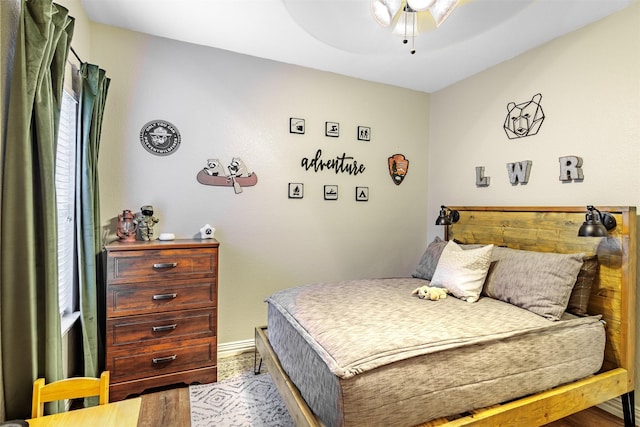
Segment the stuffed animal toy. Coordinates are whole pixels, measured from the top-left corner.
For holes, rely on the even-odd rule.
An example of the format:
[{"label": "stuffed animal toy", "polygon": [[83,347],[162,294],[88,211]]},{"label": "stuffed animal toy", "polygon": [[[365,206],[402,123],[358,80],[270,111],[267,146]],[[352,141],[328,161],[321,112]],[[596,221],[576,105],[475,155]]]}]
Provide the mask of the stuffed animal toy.
[{"label": "stuffed animal toy", "polygon": [[413,295],[417,295],[419,298],[429,300],[435,301],[437,300],[446,298],[449,291],[444,288],[435,287],[424,286],[415,289],[412,293]]}]

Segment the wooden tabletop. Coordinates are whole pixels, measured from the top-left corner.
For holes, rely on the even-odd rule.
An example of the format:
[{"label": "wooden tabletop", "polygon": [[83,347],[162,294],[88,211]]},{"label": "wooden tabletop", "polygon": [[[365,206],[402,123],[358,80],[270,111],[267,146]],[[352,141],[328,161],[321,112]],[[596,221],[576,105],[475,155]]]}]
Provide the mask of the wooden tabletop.
[{"label": "wooden tabletop", "polygon": [[27,420],[30,427],[50,427],[54,426],[75,427],[136,427],[138,424],[138,420],[140,412],[141,398],[137,397],[112,403],[74,410],[62,413]]}]

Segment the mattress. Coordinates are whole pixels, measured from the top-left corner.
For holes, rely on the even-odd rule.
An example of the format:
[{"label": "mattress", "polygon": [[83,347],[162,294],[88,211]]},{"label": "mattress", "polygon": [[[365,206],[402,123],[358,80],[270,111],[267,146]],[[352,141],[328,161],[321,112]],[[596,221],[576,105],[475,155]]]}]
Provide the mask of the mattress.
[{"label": "mattress", "polygon": [[282,366],[316,415],[328,426],[411,426],[433,419],[462,413],[528,395],[588,376],[598,371],[602,365],[605,341],[604,327],[597,316],[579,318],[570,316],[555,322],[504,302],[485,297],[472,304],[451,297],[437,301],[425,301],[410,294],[412,290],[429,282],[411,278],[359,280],[301,286],[280,291],[267,298],[269,340]]}]

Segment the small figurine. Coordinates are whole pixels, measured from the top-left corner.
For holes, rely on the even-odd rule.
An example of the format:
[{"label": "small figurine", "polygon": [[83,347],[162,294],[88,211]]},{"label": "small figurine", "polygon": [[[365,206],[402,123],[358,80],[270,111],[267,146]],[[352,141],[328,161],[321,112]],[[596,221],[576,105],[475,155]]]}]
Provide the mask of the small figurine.
[{"label": "small figurine", "polygon": [[130,210],[125,209],[122,214],[118,214],[118,220],[117,224],[116,233],[120,240],[124,242],[133,242],[135,241],[137,226],[137,222],[133,214]]},{"label": "small figurine", "polygon": [[159,222],[159,219],[153,215],[153,207],[149,205],[141,206],[141,213],[136,217],[136,221],[137,227],[141,240],[146,241],[152,240],[154,237],[153,226]]},{"label": "small figurine", "polygon": [[207,224],[200,229],[200,238],[203,239],[210,239],[214,238],[215,228],[208,224]]}]

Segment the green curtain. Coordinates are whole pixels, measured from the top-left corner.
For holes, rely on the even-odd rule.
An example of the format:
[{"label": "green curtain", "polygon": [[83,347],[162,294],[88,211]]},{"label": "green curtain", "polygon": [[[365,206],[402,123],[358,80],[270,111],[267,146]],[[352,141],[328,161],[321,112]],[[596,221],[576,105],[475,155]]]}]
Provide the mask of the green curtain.
[{"label": "green curtain", "polygon": [[36,377],[45,377],[47,382],[60,379],[62,375],[62,356],[57,269],[57,216],[55,194],[55,163],[56,141],[63,86],[64,70],[75,22],[66,9],[47,0],[22,0],[19,27],[16,42],[8,111],[8,123],[2,163],[2,181],[0,261],[0,297],[2,372],[6,418],[26,418],[30,416],[32,385]]},{"label": "green curtain", "polygon": [[95,65],[83,63],[80,71],[83,83],[80,116],[81,135],[78,151],[78,175],[76,181],[78,231],[81,315],[83,330],[83,343],[85,370],[85,376],[99,377],[102,364],[103,346],[100,332],[101,328],[100,320],[105,318],[101,308],[103,303],[102,243],[100,231],[100,216],[98,170],[98,156],[103,115],[110,79],[106,77],[106,72]]}]

